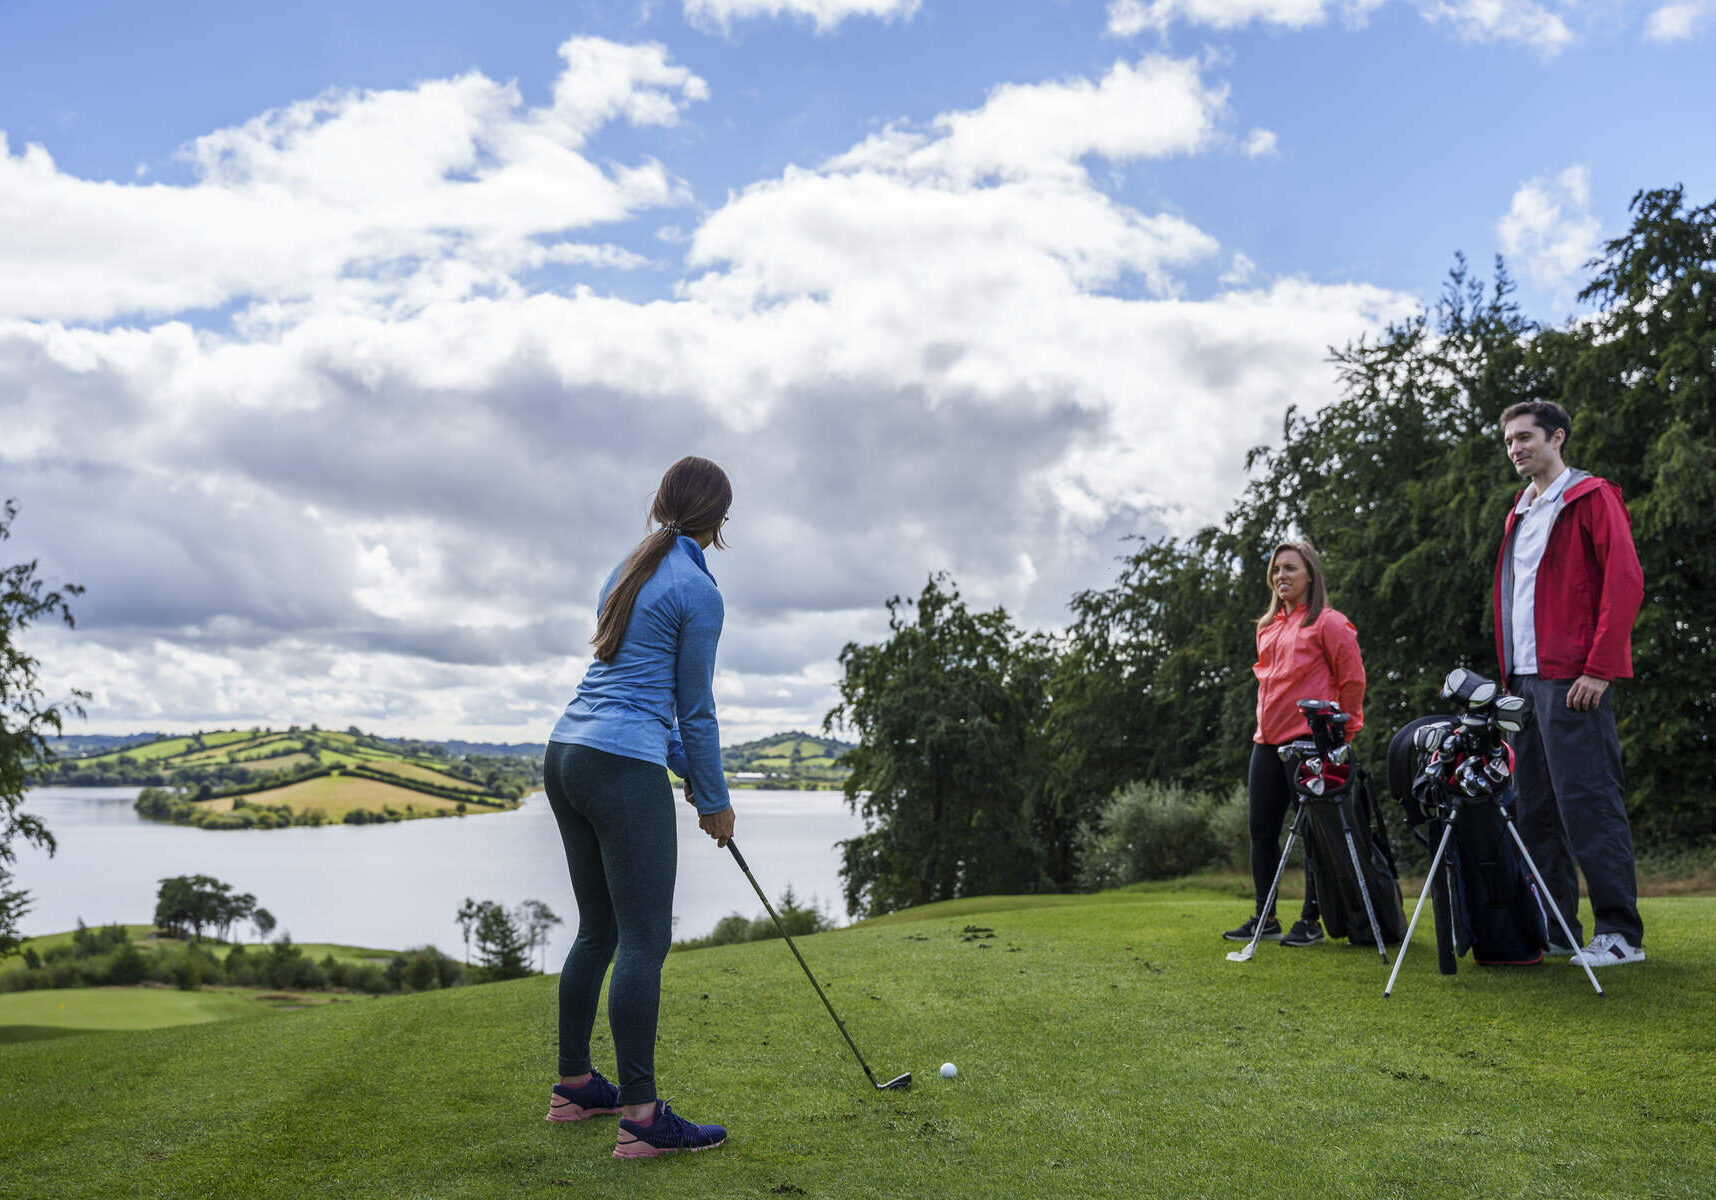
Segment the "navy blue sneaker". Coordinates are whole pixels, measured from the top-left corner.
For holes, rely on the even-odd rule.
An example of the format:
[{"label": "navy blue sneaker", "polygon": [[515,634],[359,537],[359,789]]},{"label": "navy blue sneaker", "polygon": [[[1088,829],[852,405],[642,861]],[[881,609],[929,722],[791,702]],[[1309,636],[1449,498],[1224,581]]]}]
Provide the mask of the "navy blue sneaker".
[{"label": "navy blue sneaker", "polygon": [[576,1122],[594,1116],[620,1113],[617,1087],[597,1072],[592,1071],[590,1080],[576,1089],[557,1083],[552,1088],[551,1105],[545,1120],[552,1122]]},{"label": "navy blue sneaker", "polygon": [[626,1159],[652,1157],[678,1151],[697,1151],[719,1146],[726,1140],[727,1130],[719,1125],[698,1125],[674,1114],[666,1101],[658,1100],[653,1122],[645,1127],[621,1116],[613,1157]]}]

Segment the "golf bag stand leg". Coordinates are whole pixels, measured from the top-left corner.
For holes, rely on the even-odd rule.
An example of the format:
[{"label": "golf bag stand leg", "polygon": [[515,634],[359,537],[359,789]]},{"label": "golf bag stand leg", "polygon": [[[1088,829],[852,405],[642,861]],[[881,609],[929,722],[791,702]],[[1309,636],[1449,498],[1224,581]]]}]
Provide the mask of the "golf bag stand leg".
[{"label": "golf bag stand leg", "polygon": [[1414,910],[1383,994],[1385,999],[1390,996],[1426,900],[1439,870],[1453,834],[1453,828],[1459,812],[1457,808],[1445,823],[1443,835],[1431,862],[1425,884]]},{"label": "golf bag stand leg", "polygon": [[[1579,947],[1547,886],[1547,885],[1515,825],[1511,811],[1503,807],[1503,814],[1508,829],[1520,851],[1546,903],[1545,907],[1551,911],[1567,940],[1566,944],[1577,952]],[[1588,963],[1580,962],[1599,998],[1605,994]]]},{"label": "golf bag stand leg", "polygon": [[1377,949],[1385,965],[1387,961],[1386,951],[1371,897],[1357,850],[1353,832],[1348,822],[1344,808],[1337,807],[1340,817],[1343,833],[1358,884],[1362,900]]},{"label": "golf bag stand leg", "polygon": [[1270,889],[1257,917],[1257,922],[1252,939],[1242,951],[1230,952],[1227,957],[1230,961],[1245,962],[1253,957],[1267,920],[1267,915],[1274,906],[1280,883],[1285,870],[1291,849],[1305,815],[1305,800],[1301,797],[1296,799],[1295,815],[1282,850]]}]

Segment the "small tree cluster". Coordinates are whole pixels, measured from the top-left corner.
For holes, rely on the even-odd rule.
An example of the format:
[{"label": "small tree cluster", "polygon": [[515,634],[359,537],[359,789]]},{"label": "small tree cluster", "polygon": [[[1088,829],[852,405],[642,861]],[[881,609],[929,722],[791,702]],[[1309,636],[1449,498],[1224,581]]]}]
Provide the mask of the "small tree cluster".
[{"label": "small tree cluster", "polygon": [[779,925],[764,912],[750,919],[737,912],[731,913],[721,919],[710,933],[704,937],[679,941],[672,944],[675,951],[781,938],[783,929],[786,935],[798,938],[833,928],[833,923],[817,906],[801,904],[790,885],[785,891],[776,907],[776,914],[780,919]]},{"label": "small tree cluster", "polygon": [[465,938],[467,960],[473,933],[477,944],[478,963],[486,980],[501,980],[518,978],[531,974],[530,955],[540,948],[545,955],[548,933],[551,928],[562,923],[561,918],[539,900],[526,900],[512,913],[499,903],[466,898],[455,916]]},{"label": "small tree cluster", "polygon": [[227,940],[232,926],[241,922],[252,922],[263,938],[275,926],[275,919],[267,910],[259,908],[255,896],[248,893],[235,893],[230,885],[209,876],[199,874],[167,878],[160,881],[154,920],[157,927],[167,930],[170,936],[201,941],[205,929],[218,932],[220,941]]}]

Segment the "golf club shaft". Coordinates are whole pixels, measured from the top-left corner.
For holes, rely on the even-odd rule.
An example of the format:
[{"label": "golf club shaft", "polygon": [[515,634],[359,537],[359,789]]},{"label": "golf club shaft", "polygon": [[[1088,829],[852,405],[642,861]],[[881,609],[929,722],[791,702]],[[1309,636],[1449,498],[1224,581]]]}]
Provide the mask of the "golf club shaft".
[{"label": "golf club shaft", "polygon": [[1369,923],[1379,953],[1386,964],[1386,953],[1379,925],[1368,889],[1352,832],[1346,825],[1344,811],[1341,817],[1345,839]]},{"label": "golf club shaft", "polygon": [[1292,846],[1304,815],[1304,803],[1301,799],[1297,805],[1294,820],[1289,830],[1273,880],[1266,899],[1258,916],[1257,924],[1252,940],[1248,945],[1245,954],[1247,961],[1254,955],[1256,947],[1261,938],[1268,914],[1274,906],[1280,883],[1285,870]]},{"label": "golf club shaft", "polygon": [[[1556,920],[1567,939],[1567,945],[1578,954],[1579,947],[1536,865],[1514,823],[1511,813],[1504,808],[1503,813],[1507,826],[1523,856],[1533,877],[1547,902],[1546,907],[1554,913]],[[1580,963],[1599,996],[1605,995],[1590,965],[1581,959]]]},{"label": "golf club shaft", "polygon": [[1444,828],[1444,832],[1428,871],[1425,886],[1415,907],[1384,992],[1385,999],[1389,997],[1410,943],[1425,902],[1428,897],[1453,832],[1453,818],[1449,819]]},{"label": "golf club shaft", "polygon": [[775,925],[822,1001],[871,1083],[880,1088],[874,1076],[847,1030],[782,923],[765,893],[756,880],[734,840],[729,837],[727,847],[764,906]]}]

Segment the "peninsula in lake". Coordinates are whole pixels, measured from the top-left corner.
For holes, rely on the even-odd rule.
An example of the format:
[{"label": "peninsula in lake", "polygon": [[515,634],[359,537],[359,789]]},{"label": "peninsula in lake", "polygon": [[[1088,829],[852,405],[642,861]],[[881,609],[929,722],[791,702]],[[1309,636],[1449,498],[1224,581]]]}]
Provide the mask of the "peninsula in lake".
[{"label": "peninsula in lake", "polygon": [[[192,734],[68,740],[59,758],[43,767],[32,782],[52,786],[143,786],[135,807],[144,817],[215,830],[267,828],[335,823],[360,824],[509,811],[542,782],[539,747],[385,739],[353,728],[339,732],[311,727],[202,731]],[[731,786],[783,790],[839,789],[850,771],[840,762],[849,744],[792,731],[723,749],[724,764]]]}]

